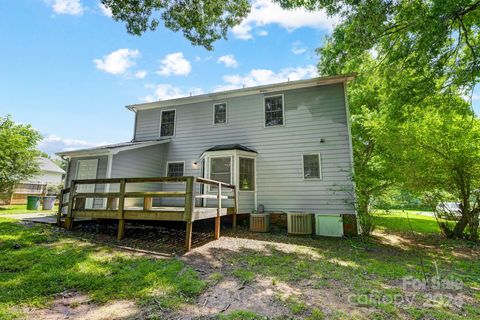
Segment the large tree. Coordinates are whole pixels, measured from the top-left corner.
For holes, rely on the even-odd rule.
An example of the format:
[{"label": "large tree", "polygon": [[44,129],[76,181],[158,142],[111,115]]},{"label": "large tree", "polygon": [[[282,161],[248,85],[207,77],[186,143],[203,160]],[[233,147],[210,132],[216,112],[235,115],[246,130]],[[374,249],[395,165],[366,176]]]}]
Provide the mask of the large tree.
[{"label": "large tree", "polygon": [[36,149],[36,145],[41,139],[41,135],[29,125],[15,123],[10,116],[6,117],[0,117],[0,194],[9,197],[15,185],[20,182],[28,179],[38,173],[39,169],[36,159],[40,154]]},{"label": "large tree", "polygon": [[155,30],[162,19],[165,27],[177,32],[182,32],[185,37],[194,45],[200,45],[210,50],[213,49],[213,42],[221,38],[226,38],[228,30],[241,22],[249,12],[250,8],[250,4],[248,0],[175,0],[171,1],[163,0],[102,0],[102,4],[111,9],[113,18],[118,21],[125,21],[128,33],[135,35],[140,35],[148,30]]}]

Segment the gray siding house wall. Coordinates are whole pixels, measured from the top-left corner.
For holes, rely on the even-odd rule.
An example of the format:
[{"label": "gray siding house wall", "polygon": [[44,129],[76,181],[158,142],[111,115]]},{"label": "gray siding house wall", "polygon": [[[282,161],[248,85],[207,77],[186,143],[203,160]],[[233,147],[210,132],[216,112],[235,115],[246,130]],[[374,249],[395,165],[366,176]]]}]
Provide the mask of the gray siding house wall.
[{"label": "gray siding house wall", "polygon": [[[153,147],[124,151],[113,155],[111,177],[152,176],[164,176],[166,172],[166,161],[185,161],[184,175],[200,176],[201,172],[200,166],[196,165],[204,151],[216,145],[239,144],[256,151],[256,203],[264,205],[266,211],[305,211],[319,213],[336,213],[355,214],[352,175],[352,158],[344,82],[333,84],[255,94],[196,103],[188,103],[187,97],[185,104],[168,106],[168,101],[163,101],[163,106],[156,106],[152,102],[152,107],[145,110],[139,108],[136,112],[134,141],[146,141],[159,139],[161,110],[176,110],[175,134],[168,143]],[[284,94],[284,126],[264,127],[264,96]],[[322,179],[308,180],[303,179],[303,154],[320,154]],[[247,191],[239,191],[240,201],[240,213],[248,213],[255,209],[255,192]],[[213,124],[213,105],[220,102],[227,102],[227,124]],[[100,157],[98,177],[106,176],[106,159]],[[173,200],[168,199],[156,204],[171,205]],[[75,167],[75,158],[72,158],[71,167]],[[175,186],[169,186],[165,189],[175,189]],[[69,179],[74,175],[70,169]]]}]

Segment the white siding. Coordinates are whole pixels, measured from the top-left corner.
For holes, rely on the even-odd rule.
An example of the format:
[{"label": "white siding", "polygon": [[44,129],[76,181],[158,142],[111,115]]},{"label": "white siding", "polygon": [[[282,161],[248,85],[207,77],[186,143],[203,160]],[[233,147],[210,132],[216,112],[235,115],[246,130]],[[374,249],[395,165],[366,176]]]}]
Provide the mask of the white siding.
[{"label": "white siding", "polygon": [[[344,97],[343,84],[332,85],[278,92],[284,94],[285,112],[285,126],[264,128],[263,101],[264,95],[254,95],[228,99],[228,123],[224,125],[213,125],[212,121],[213,105],[216,101],[167,108],[177,110],[176,134],[171,143],[165,145],[167,161],[185,161],[185,175],[200,175],[200,168],[194,168],[193,164],[205,150],[215,145],[230,144],[241,144],[258,152],[257,161],[257,185],[258,203],[264,205],[266,211],[299,210],[326,213],[353,213],[353,185],[351,181],[351,164],[347,120]],[[157,139],[159,135],[160,109],[138,111],[135,137],[139,140]],[[322,158],[322,180],[303,181],[302,153],[320,153]],[[243,206],[240,202],[241,212],[249,212],[252,208]],[[325,143],[320,143],[321,138],[325,139]]]}]

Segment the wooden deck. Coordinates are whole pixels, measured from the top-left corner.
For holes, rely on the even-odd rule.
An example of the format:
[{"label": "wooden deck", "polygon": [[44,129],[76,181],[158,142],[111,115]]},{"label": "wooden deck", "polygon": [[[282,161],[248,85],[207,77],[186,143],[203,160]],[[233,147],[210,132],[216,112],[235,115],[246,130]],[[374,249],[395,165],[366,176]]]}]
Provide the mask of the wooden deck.
[{"label": "wooden deck", "polygon": [[[238,194],[236,186],[212,180],[189,176],[180,177],[117,178],[103,179],[73,180],[70,187],[61,191],[57,219],[58,224],[62,225],[63,208],[67,208],[64,226],[69,229],[73,228],[75,219],[81,218],[102,219],[118,219],[118,240],[123,239],[125,230],[125,220],[185,221],[186,225],[186,239],[185,248],[187,252],[191,247],[192,225],[194,221],[204,219],[215,218],[215,239],[220,238],[220,217],[231,214],[234,228],[236,224],[236,215],[238,211]],[[140,183],[153,183],[157,184],[184,183],[185,191],[164,191],[126,192],[126,184],[138,184]],[[78,185],[107,185],[118,184],[120,192],[77,192]],[[153,207],[153,199],[160,198],[183,198],[184,205],[180,207]],[[216,194],[195,194],[196,184],[205,184],[217,186]],[[106,199],[106,208],[92,209],[87,209],[85,204],[88,198],[99,199]],[[143,207],[125,207],[125,198],[143,198]],[[195,206],[195,199],[216,199],[216,207]],[[233,199],[233,208],[222,207],[222,200]],[[224,188],[232,190],[232,196],[221,195]]]}]

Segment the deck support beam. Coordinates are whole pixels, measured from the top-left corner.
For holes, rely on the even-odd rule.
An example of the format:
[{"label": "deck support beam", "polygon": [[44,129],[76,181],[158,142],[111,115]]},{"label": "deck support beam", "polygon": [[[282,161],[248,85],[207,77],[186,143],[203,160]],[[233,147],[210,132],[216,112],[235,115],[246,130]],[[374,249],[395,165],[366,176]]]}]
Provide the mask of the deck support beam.
[{"label": "deck support beam", "polygon": [[185,248],[186,252],[190,251],[191,250],[192,240],[192,232],[193,222],[186,222],[186,229],[185,244]]},{"label": "deck support beam", "polygon": [[72,230],[73,228],[74,221],[73,208],[75,204],[74,202],[74,198],[76,190],[76,184],[74,180],[71,183],[69,196],[68,207],[67,215],[65,221],[65,226],[68,230]]},{"label": "deck support beam", "polygon": [[185,199],[184,218],[186,225],[185,248],[186,253],[191,250],[192,236],[193,213],[195,206],[195,182],[193,177],[189,177],[186,181],[185,190]]},{"label": "deck support beam", "polygon": [[125,231],[124,208],[125,202],[125,197],[126,181],[127,180],[123,179],[120,182],[120,192],[118,208],[118,220],[119,218],[118,228],[117,239],[121,241],[124,237]]},{"label": "deck support beam", "polygon": [[220,184],[218,184],[217,203],[217,215],[215,219],[215,229],[214,234],[215,240],[218,240],[220,237],[221,214],[222,202],[222,185]]}]

